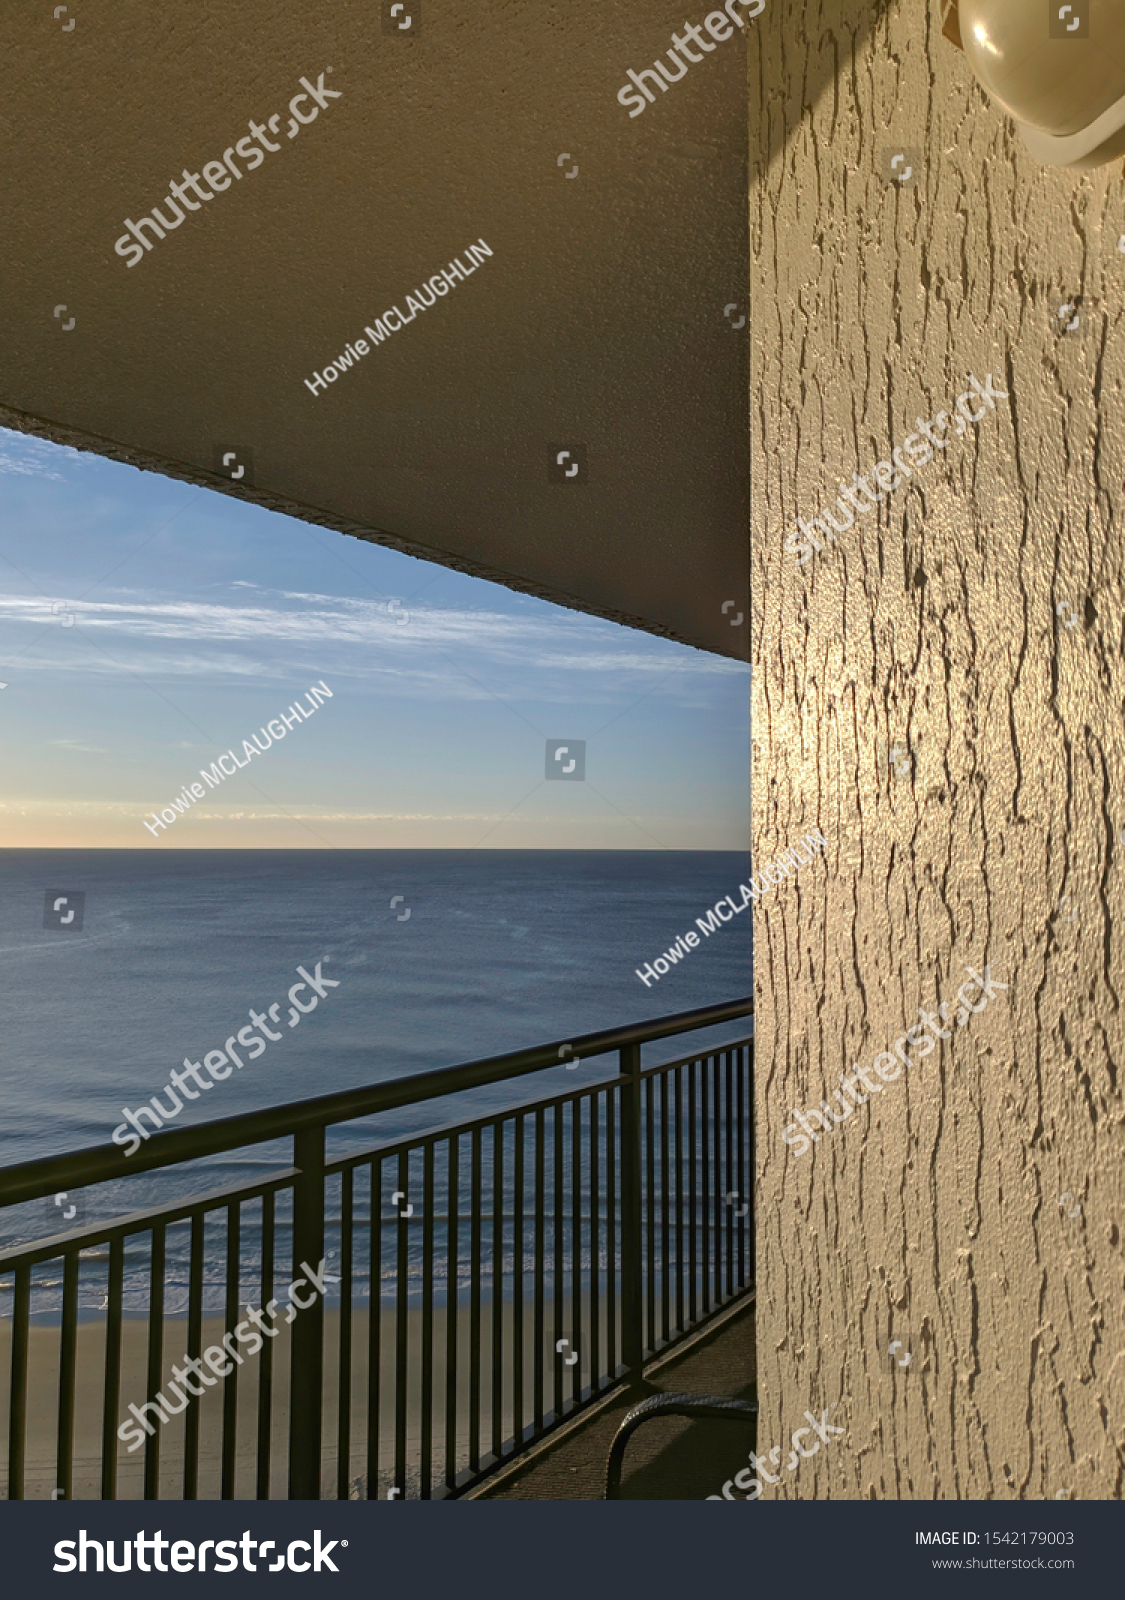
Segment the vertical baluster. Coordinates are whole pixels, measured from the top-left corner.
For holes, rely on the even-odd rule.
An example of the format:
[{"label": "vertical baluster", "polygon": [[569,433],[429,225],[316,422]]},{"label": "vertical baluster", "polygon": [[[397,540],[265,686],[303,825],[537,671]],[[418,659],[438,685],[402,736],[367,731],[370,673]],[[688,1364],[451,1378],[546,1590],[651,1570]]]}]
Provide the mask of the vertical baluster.
[{"label": "vertical baluster", "polygon": [[712,1253],[710,1235],[710,1110],[709,1087],[706,1056],[700,1059],[700,1132],[701,1154],[701,1201],[700,1206],[701,1240],[702,1316],[706,1317],[711,1309],[711,1257]]},{"label": "vertical baluster", "polygon": [[493,1127],[493,1231],[492,1295],[493,1299],[492,1334],[492,1453],[495,1460],[500,1458],[503,1440],[503,1213],[504,1180],[503,1161],[504,1150],[503,1120],[498,1118]]},{"label": "vertical baluster", "polygon": [[689,1240],[689,1261],[688,1326],[694,1328],[697,1321],[698,1238],[697,1155],[698,1129],[696,1085],[697,1081],[696,1062],[692,1061],[687,1065],[688,1118],[688,1179],[689,1195],[688,1218]]},{"label": "vertical baluster", "polygon": [[513,1417],[512,1426],[513,1447],[517,1452],[523,1444],[524,1369],[523,1286],[524,1186],[525,1177],[524,1165],[526,1130],[526,1117],[520,1113],[513,1120],[514,1173],[513,1178],[513,1307],[512,1398]]},{"label": "vertical baluster", "polygon": [[[256,1498],[267,1501],[270,1496],[272,1461],[272,1411],[273,1339],[266,1336],[259,1360]],[[275,1193],[270,1191],[263,1195],[262,1226],[260,1307],[266,1308],[273,1297],[275,1234]]]},{"label": "vertical baluster", "polygon": [[753,1285],[756,1281],[756,1229],[755,1132],[754,1075],[754,1043],[752,1039],[745,1047],[745,1058],[744,1067],[746,1087],[746,1136],[745,1145],[747,1166],[745,1177],[747,1200],[749,1207],[747,1218],[749,1283]]},{"label": "vertical baluster", "polygon": [[577,1097],[571,1100],[571,1290],[570,1345],[567,1358],[577,1352],[579,1360],[566,1368],[570,1375],[570,1391],[569,1402],[572,1409],[577,1403],[580,1394],[585,1353],[582,1282],[582,1132],[581,1100]]},{"label": "vertical baluster", "polygon": [[[197,1211],[191,1218],[189,1257],[189,1289],[187,1343],[187,1358],[199,1360],[202,1347],[202,1297],[203,1291],[205,1214]],[[190,1501],[198,1498],[199,1435],[200,1421],[199,1396],[190,1395],[185,1415],[183,1486],[183,1498]]]},{"label": "vertical baluster", "polygon": [[643,1388],[644,1337],[643,1320],[642,1123],[641,1047],[637,1043],[620,1047],[620,1074],[626,1081],[621,1088],[621,1269],[622,1359],[630,1385],[635,1392]]},{"label": "vertical baluster", "polygon": [[675,1232],[676,1286],[676,1335],[684,1334],[684,1280],[683,1242],[684,1199],[683,1144],[683,1089],[682,1068],[676,1067],[674,1079],[675,1125],[674,1125],[676,1220]]},{"label": "vertical baluster", "polygon": [[739,1266],[738,1286],[745,1289],[748,1282],[747,1269],[748,1265],[746,1244],[749,1228],[746,1221],[752,1204],[751,1185],[748,1181],[748,1167],[752,1170],[747,1160],[748,1148],[748,1122],[746,1101],[747,1081],[746,1066],[748,1047],[742,1046],[737,1053],[738,1113],[738,1182],[741,1196],[740,1209],[746,1208],[739,1220],[738,1254]]},{"label": "vertical baluster", "polygon": [[722,1277],[724,1230],[724,1186],[722,1178],[722,1139],[723,1135],[721,1085],[721,1056],[717,1053],[711,1057],[713,1100],[713,1136],[714,1164],[713,1237],[712,1255],[715,1279],[714,1284],[714,1300],[716,1309],[724,1302]]},{"label": "vertical baluster", "polygon": [[423,1149],[423,1247],[421,1273],[421,1344],[420,1499],[431,1499],[434,1371],[433,1366],[434,1324],[433,1311],[434,1181],[434,1142],[428,1140]]},{"label": "vertical baluster", "polygon": [[[230,1371],[224,1379],[221,1466],[221,1499],[234,1499],[236,1489],[238,1360],[231,1355]],[[241,1237],[239,1204],[235,1202],[227,1205],[227,1249],[224,1330],[227,1335],[232,1334],[240,1319],[240,1269]],[[228,1354],[231,1347],[228,1341]]]},{"label": "vertical baluster", "polygon": [[534,1399],[534,1434],[542,1433],[544,1425],[544,1351],[545,1333],[544,1286],[545,1224],[545,1161],[544,1156],[545,1110],[541,1107],[535,1113],[534,1240],[534,1352],[533,1375]]},{"label": "vertical baluster", "polygon": [[458,1435],[458,1397],[459,1251],[460,1148],[461,1136],[457,1134],[447,1142],[448,1160],[447,1172],[446,1287],[446,1428],[444,1483],[452,1491],[457,1477]]},{"label": "vertical baluster", "polygon": [[669,1175],[670,1171],[668,1110],[669,1106],[669,1074],[663,1071],[660,1076],[660,1114],[661,1136],[660,1185],[661,1207],[661,1249],[660,1258],[661,1308],[664,1344],[669,1342],[670,1316],[670,1287],[669,1280],[670,1262],[669,1233]]},{"label": "vertical baluster", "polygon": [[[158,1223],[153,1226],[150,1263],[149,1319],[146,1400],[154,1400],[161,1386],[162,1374],[164,1302],[165,1224]],[[160,1435],[159,1424],[146,1441],[144,1464],[144,1500],[155,1500],[159,1498],[159,1467]]]},{"label": "vertical baluster", "polygon": [[353,1260],[353,1198],[354,1168],[349,1166],[341,1174],[341,1256],[340,1279],[337,1446],[337,1499],[349,1499],[350,1486],[352,1381],[352,1282]]},{"label": "vertical baluster", "polygon": [[590,1337],[590,1388],[592,1397],[601,1387],[600,1325],[600,1247],[599,1202],[600,1198],[599,1155],[600,1119],[598,1113],[598,1094],[596,1090],[589,1096],[590,1126],[589,1134],[590,1250],[590,1310],[589,1315]]},{"label": "vertical baluster", "polygon": [[103,1414],[101,1499],[108,1501],[116,1499],[118,1442],[117,1428],[120,1397],[120,1380],[123,1288],[124,1240],[116,1235],[111,1241],[107,1293],[105,1368]]},{"label": "vertical baluster", "polygon": [[728,1299],[733,1295],[735,1282],[735,1241],[738,1224],[735,1213],[742,1203],[742,1197],[736,1185],[735,1141],[737,1136],[737,1127],[734,1102],[734,1065],[733,1052],[728,1050],[724,1052],[725,1064],[725,1089],[726,1193],[732,1197],[727,1205],[726,1295]]},{"label": "vertical baluster", "polygon": [[12,1345],[10,1370],[9,1449],[9,1500],[23,1500],[24,1494],[28,1356],[31,1281],[29,1265],[15,1268]]},{"label": "vertical baluster", "polygon": [[483,1197],[481,1129],[475,1126],[471,1133],[470,1208],[470,1311],[469,1324],[470,1346],[469,1381],[469,1470],[475,1473],[480,1469],[481,1393],[482,1342],[481,1335],[482,1201]]},{"label": "vertical baluster", "polygon": [[656,1133],[655,1124],[655,1085],[652,1076],[644,1080],[645,1123],[644,1128],[646,1171],[647,1275],[647,1309],[645,1351],[655,1353],[658,1341],[655,1294],[656,1278],[656,1227],[655,1164]]},{"label": "vertical baluster", "polygon": [[394,1382],[395,1404],[395,1464],[393,1485],[398,1488],[400,1498],[407,1498],[407,1409],[409,1396],[408,1356],[409,1280],[408,1229],[410,1220],[401,1213],[414,1203],[409,1199],[409,1153],[404,1150],[399,1155],[397,1191],[401,1193],[398,1203],[396,1274],[396,1333]]},{"label": "vertical baluster", "polygon": [[77,1250],[68,1250],[64,1258],[64,1274],[60,1345],[59,1395],[57,1425],[56,1486],[66,1500],[71,1500],[73,1485],[73,1440],[75,1397],[75,1378],[79,1257]]},{"label": "vertical baluster", "polygon": [[[313,1304],[298,1314],[292,1326],[289,1456],[289,1499],[320,1499],[322,1452],[323,1326],[324,1320],[322,1296],[316,1294]],[[315,1270],[324,1255],[324,1196],[325,1128],[321,1126],[301,1131],[294,1136],[293,1164],[300,1172],[293,1185],[293,1279],[303,1275],[300,1263],[305,1260]]]},{"label": "vertical baluster", "polygon": [[607,1339],[607,1374],[611,1382],[616,1380],[620,1358],[617,1322],[617,1292],[618,1272],[617,1249],[617,1211],[616,1180],[617,1164],[615,1108],[618,1090],[611,1087],[606,1093],[606,1164],[607,1300],[606,1317]]},{"label": "vertical baluster", "polygon": [[553,1107],[553,1142],[554,1184],[553,1229],[554,1337],[552,1341],[554,1388],[554,1417],[556,1422],[561,1418],[563,1407],[563,1367],[557,1353],[557,1347],[563,1336],[565,1279],[565,1241],[563,1128],[564,1108],[560,1102]]},{"label": "vertical baluster", "polygon": [[380,1410],[382,1350],[381,1346],[382,1224],[383,1158],[373,1157],[370,1163],[369,1226],[369,1281],[367,1469],[366,1499],[379,1498],[379,1467],[381,1455],[381,1425]]},{"label": "vertical baluster", "polygon": [[742,1092],[741,1051],[736,1049],[728,1052],[728,1114],[731,1127],[728,1156],[731,1191],[736,1197],[731,1205],[730,1292],[735,1295],[743,1285],[743,1238],[744,1224],[739,1214],[746,1203],[742,1173],[743,1166],[742,1155]]}]

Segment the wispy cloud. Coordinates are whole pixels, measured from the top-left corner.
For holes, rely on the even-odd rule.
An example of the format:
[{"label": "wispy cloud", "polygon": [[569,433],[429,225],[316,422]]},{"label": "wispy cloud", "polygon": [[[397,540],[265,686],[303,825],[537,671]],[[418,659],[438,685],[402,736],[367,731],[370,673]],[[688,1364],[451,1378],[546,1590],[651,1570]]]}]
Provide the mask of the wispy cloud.
[{"label": "wispy cloud", "polygon": [[63,481],[65,474],[58,468],[82,460],[83,453],[75,449],[14,431],[0,428],[0,473],[36,476]]},{"label": "wispy cloud", "polygon": [[109,748],[87,744],[75,739],[67,738],[49,740],[47,744],[73,751],[93,754],[108,755],[114,754]]},{"label": "wispy cloud", "polygon": [[[74,669],[71,647],[80,643],[82,634],[116,652],[131,670],[209,679],[276,676],[279,647],[288,668],[354,673],[365,678],[387,676],[402,691],[451,693],[451,678],[460,680],[460,694],[475,699],[491,690],[472,681],[473,670],[502,673],[507,695],[533,671],[549,683],[578,675],[606,686],[648,682],[672,672],[683,682],[745,673],[740,664],[633,634],[625,635],[612,624],[544,607],[520,614],[415,605],[392,611],[384,601],[280,590],[276,603],[235,604],[136,597],[65,601],[53,596],[0,595],[0,620],[39,627],[61,623],[53,608],[61,603],[75,620],[75,634],[65,640],[65,652],[46,644],[36,653],[40,665]],[[150,648],[154,643],[176,640],[228,648],[179,651]],[[127,649],[131,640],[146,647],[141,654]],[[114,671],[108,657],[101,670]]]},{"label": "wispy cloud", "polygon": [[68,599],[64,596],[0,595],[0,618],[40,625],[59,621],[53,607],[62,606],[84,626],[138,637],[204,640],[210,639],[351,644],[392,643],[406,647],[472,647],[495,653],[517,652],[524,660],[530,648],[541,665],[589,665],[602,671],[608,662],[667,666],[668,651],[655,647],[612,648],[620,632],[610,623],[603,624],[605,651],[590,651],[590,635],[603,631],[589,617],[539,614],[523,616],[480,610],[424,608],[389,610],[386,603],[351,597],[285,594],[281,598],[304,603],[301,608],[262,605],[227,605],[196,601]]}]

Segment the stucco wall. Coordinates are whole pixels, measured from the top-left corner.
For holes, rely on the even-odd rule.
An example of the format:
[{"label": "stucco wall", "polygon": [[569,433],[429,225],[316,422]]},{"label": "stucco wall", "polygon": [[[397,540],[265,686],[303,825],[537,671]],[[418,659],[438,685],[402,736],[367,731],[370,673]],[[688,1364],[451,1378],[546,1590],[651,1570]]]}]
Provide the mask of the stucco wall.
[{"label": "stucco wall", "polygon": [[[783,1443],[774,1496],[852,1498],[1102,1498],[1122,1495],[1125,1433],[1125,1142],[1122,1101],[1125,874],[1125,572],[1119,513],[1125,469],[1124,193],[1121,162],[1086,175],[1039,167],[940,32],[938,0],[871,8],[857,0],[772,0],[749,43],[752,287],[754,846],[763,860],[818,823],[831,849],[762,902],[755,928],[758,1084],[760,1448]],[[783,542],[857,471],[864,473],[989,370],[1008,396],[803,566]],[[800,1157],[781,1137],[794,1109],[818,1105],[857,1060],[865,1069],[940,1000],[951,1000],[949,1039],[877,1092]],[[844,1431],[790,1476],[785,1462],[803,1411],[827,1408]],[[984,963],[1008,989],[958,1028],[956,990]],[[913,184],[891,185],[881,164],[901,144],[922,157]],[[1057,305],[1078,300],[1078,328],[1064,331]]]}]

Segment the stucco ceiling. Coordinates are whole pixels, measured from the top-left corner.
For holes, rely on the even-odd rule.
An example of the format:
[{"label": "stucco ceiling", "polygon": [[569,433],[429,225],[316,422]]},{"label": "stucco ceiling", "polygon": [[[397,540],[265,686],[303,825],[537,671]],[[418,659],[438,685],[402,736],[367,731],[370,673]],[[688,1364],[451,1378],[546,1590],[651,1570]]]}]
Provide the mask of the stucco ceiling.
[{"label": "stucco ceiling", "polygon": [[[259,0],[157,7],[148,0],[76,0],[67,11],[25,7],[7,21],[7,87],[0,118],[5,223],[0,422],[210,486],[582,609],[745,660],[749,635],[747,377],[747,139],[744,36],[736,31],[634,118],[616,97],[629,69],[649,68],[685,25],[682,5],[414,0],[390,22],[371,0]],[[306,385],[393,305],[409,316],[407,298],[480,239],[492,251],[473,272],[314,395]],[[169,183],[225,157],[240,175],[191,211],[131,267],[114,242],[156,205],[170,221]],[[289,108],[304,79],[338,93],[302,126]],[[254,120],[276,146],[252,172],[236,146]],[[548,452],[585,445],[584,472],[549,482]],[[244,472],[237,484],[215,472],[230,451]]]}]

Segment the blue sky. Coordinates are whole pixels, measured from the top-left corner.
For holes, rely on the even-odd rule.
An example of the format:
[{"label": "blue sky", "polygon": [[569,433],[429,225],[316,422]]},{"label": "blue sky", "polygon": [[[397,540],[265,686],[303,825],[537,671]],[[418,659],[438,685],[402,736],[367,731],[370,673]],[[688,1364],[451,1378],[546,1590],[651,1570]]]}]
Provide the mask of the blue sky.
[{"label": "blue sky", "polygon": [[[174,480],[0,429],[0,694],[0,844],[36,847],[749,849],[749,668]],[[141,824],[231,746],[236,748],[321,679],[333,695],[315,714],[154,839]],[[546,740],[587,740],[586,783],[544,779]]]}]

